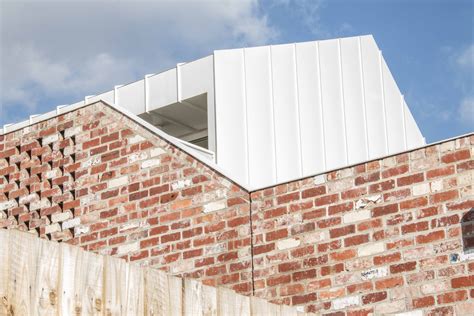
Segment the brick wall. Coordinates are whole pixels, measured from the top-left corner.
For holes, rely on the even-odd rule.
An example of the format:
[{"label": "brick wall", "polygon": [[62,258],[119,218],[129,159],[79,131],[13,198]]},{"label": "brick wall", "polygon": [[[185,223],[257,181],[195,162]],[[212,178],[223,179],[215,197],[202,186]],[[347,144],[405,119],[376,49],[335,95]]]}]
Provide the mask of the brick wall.
[{"label": "brick wall", "polygon": [[180,150],[166,142],[108,106],[98,103],[0,137],[0,226],[28,231],[49,239],[63,241],[79,245],[88,250],[121,257],[147,265],[158,266],[174,274],[199,278],[209,285],[224,284],[244,293],[250,291],[250,238],[248,193]]},{"label": "brick wall", "polygon": [[88,250],[121,257],[147,265],[159,267],[175,274],[198,278],[211,285],[224,285],[249,294],[254,286],[256,295],[277,302],[296,305],[305,310],[336,315],[355,315],[393,313],[415,310],[429,315],[466,314],[474,309],[474,256],[465,251],[474,247],[473,220],[473,135],[411,152],[255,192],[249,193],[190,156],[106,105],[96,103],[86,107],[0,137],[0,227],[27,230],[44,238],[77,244]]},{"label": "brick wall", "polygon": [[449,314],[466,315],[474,313],[474,256],[467,255],[463,248],[462,234],[467,242],[463,245],[473,251],[474,227],[460,224],[463,219],[472,226],[474,220],[473,171],[474,137],[471,136],[349,168],[255,192],[251,194],[254,243],[255,290],[257,295],[273,301],[306,306],[306,310],[337,315],[356,315],[396,313],[417,309],[424,310],[426,315],[445,315]]}]

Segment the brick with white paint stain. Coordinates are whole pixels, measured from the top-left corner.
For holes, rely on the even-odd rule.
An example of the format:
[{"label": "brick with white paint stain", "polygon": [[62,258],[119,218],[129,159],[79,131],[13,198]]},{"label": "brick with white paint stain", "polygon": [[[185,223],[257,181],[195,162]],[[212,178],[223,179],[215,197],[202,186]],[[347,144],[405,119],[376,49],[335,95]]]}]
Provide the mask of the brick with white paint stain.
[{"label": "brick with white paint stain", "polygon": [[62,222],[72,218],[73,215],[72,214],[70,211],[67,211],[63,212],[52,214],[51,219],[53,223]]},{"label": "brick with white paint stain", "polygon": [[289,239],[281,240],[280,240],[276,243],[277,249],[282,250],[298,247],[301,243],[301,241],[294,238],[287,238]]},{"label": "brick with white paint stain", "polygon": [[413,186],[412,191],[414,196],[424,195],[428,194],[430,191],[430,185],[427,183],[423,183],[418,185]]},{"label": "brick with white paint stain", "polygon": [[377,243],[373,243],[361,246],[358,247],[358,253],[359,257],[368,256],[375,254],[377,254],[385,251],[385,243],[383,242],[375,242]]},{"label": "brick with white paint stain", "polygon": [[342,309],[353,306],[358,306],[361,304],[360,301],[360,297],[358,296],[349,296],[351,297],[347,297],[335,299],[332,301],[333,307],[336,310]]},{"label": "brick with white paint stain", "polygon": [[140,246],[139,241],[135,241],[135,242],[127,244],[119,245],[121,246],[117,247],[117,252],[118,254],[122,254],[131,253],[136,251],[140,249]]},{"label": "brick with white paint stain", "polygon": [[108,186],[109,188],[113,188],[121,186],[128,184],[128,176],[123,176],[111,180],[110,182],[109,180]]},{"label": "brick with white paint stain", "polygon": [[380,278],[384,277],[388,275],[388,268],[386,267],[380,267],[378,268],[374,268],[367,270],[361,272],[361,276],[362,280],[368,280],[376,278]]},{"label": "brick with white paint stain", "polygon": [[160,165],[161,162],[160,159],[150,159],[141,163],[141,168],[144,169],[157,166]]},{"label": "brick with white paint stain", "polygon": [[228,203],[224,200],[219,201],[215,202],[214,202],[204,205],[204,212],[207,213],[217,211],[226,208],[227,204]]},{"label": "brick with white paint stain", "polygon": [[57,223],[56,223],[49,225],[45,226],[45,232],[46,234],[50,234],[56,232],[61,231],[61,228],[59,224]]},{"label": "brick with white paint stain", "polygon": [[351,223],[366,220],[371,218],[371,211],[369,210],[362,210],[360,211],[352,211],[347,213],[343,215],[343,222],[346,223]]}]

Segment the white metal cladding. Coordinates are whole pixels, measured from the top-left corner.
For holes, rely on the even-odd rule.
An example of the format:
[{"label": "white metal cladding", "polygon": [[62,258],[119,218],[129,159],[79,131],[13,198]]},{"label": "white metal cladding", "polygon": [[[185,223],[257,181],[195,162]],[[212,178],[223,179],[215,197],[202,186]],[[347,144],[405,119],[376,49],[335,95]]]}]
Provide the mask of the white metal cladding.
[{"label": "white metal cladding", "polygon": [[[221,170],[231,175],[232,179],[249,189],[258,189],[414,148],[424,145],[424,139],[372,36],[357,37],[301,43],[215,51],[214,54],[154,75],[148,75],[143,79],[94,96],[89,96],[67,108],[75,108],[100,100],[123,107],[137,116],[160,108],[162,112],[154,115],[166,117],[166,106],[177,103],[184,112],[179,112],[178,119],[189,121],[203,116],[203,111],[207,111],[207,132],[210,151],[216,155],[205,154],[206,159],[214,159]],[[4,126],[3,134],[41,120],[45,115],[31,117],[29,121]],[[184,142],[187,149],[196,147]],[[185,101],[198,100],[198,105]],[[58,107],[57,115],[63,110]]]},{"label": "white metal cladding", "polygon": [[356,37],[303,43],[214,51],[216,110],[217,164],[234,175],[237,180],[247,184],[252,188],[260,188],[295,179],[417,147],[424,144],[424,140],[372,36]]}]

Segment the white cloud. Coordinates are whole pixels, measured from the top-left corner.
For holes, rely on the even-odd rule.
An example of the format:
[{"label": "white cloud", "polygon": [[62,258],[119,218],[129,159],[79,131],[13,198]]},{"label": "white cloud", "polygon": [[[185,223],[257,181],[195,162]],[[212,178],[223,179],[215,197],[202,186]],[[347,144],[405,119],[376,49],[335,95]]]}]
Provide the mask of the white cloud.
[{"label": "white cloud", "polygon": [[474,69],[474,44],[472,44],[469,46],[463,51],[457,57],[456,61],[458,65],[471,71]]},{"label": "white cloud", "polygon": [[[20,105],[27,107],[29,112],[38,111],[43,112],[48,109],[37,109],[37,105],[50,98],[64,98],[70,104],[89,94],[96,94],[117,85],[139,79],[146,73],[156,72],[172,67],[175,63],[192,60],[212,53],[214,49],[263,44],[275,38],[278,32],[269,25],[267,17],[262,14],[257,0],[211,1],[114,1],[110,0],[90,1],[0,1],[0,103],[4,108]],[[57,104],[51,104],[52,109]]]},{"label": "white cloud", "polygon": [[474,126],[474,97],[470,96],[472,97],[467,97],[462,100],[458,109],[458,111],[459,119],[463,122],[467,124],[472,127]]}]

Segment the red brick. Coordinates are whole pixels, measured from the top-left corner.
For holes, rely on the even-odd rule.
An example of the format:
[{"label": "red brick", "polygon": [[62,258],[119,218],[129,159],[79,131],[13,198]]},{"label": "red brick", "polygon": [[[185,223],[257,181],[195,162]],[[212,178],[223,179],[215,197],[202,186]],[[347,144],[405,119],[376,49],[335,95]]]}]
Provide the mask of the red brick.
[{"label": "red brick", "polygon": [[416,241],[418,244],[431,243],[438,240],[443,239],[444,239],[445,235],[445,232],[441,230],[441,231],[432,232],[428,234],[424,235],[420,235],[416,236]]},{"label": "red brick", "polygon": [[385,291],[381,292],[373,293],[370,294],[364,295],[362,297],[362,303],[365,305],[374,303],[385,300],[387,297],[387,292]]},{"label": "red brick", "polygon": [[338,195],[339,194],[332,194],[334,195],[329,195],[318,198],[316,198],[314,202],[315,206],[321,206],[335,203],[339,200]]},{"label": "red brick", "polygon": [[427,179],[433,179],[433,178],[449,176],[449,175],[454,174],[455,170],[454,166],[448,166],[446,167],[440,168],[432,170],[428,170],[426,173]]},{"label": "red brick", "polygon": [[344,261],[353,258],[357,255],[357,253],[355,249],[349,249],[340,252],[336,252],[330,253],[330,257],[332,260],[339,261]]},{"label": "red brick", "polygon": [[398,204],[391,204],[387,205],[378,207],[374,207],[372,210],[372,217],[376,217],[383,216],[389,214],[398,212]]},{"label": "red brick", "polygon": [[332,238],[336,238],[350,234],[355,232],[355,225],[350,225],[343,227],[339,228],[335,228],[330,230],[330,237]]},{"label": "red brick", "polygon": [[430,202],[433,204],[444,202],[451,200],[457,199],[458,197],[458,191],[456,190],[450,190],[452,191],[443,192],[431,195],[430,198]]},{"label": "red brick", "polygon": [[375,286],[377,290],[381,290],[395,287],[400,286],[402,286],[404,283],[403,277],[394,277],[392,278],[385,279],[383,280],[379,280],[375,282]]},{"label": "red brick", "polygon": [[310,294],[301,295],[297,295],[292,297],[292,305],[295,305],[306,304],[317,300],[317,294],[315,293],[308,293]]},{"label": "red brick", "polygon": [[465,162],[457,164],[457,172],[460,173],[465,171],[474,169],[474,160],[470,160]]},{"label": "red brick", "polygon": [[455,288],[470,287],[474,286],[474,275],[469,275],[471,276],[467,276],[455,278],[451,280],[451,284],[452,288]]},{"label": "red brick", "polygon": [[288,237],[288,231],[285,227],[285,229],[282,229],[275,231],[270,232],[266,234],[266,238],[265,236],[266,241],[271,241],[280,239]]},{"label": "red brick", "polygon": [[360,235],[349,237],[344,239],[344,245],[345,247],[349,247],[362,244],[363,243],[367,243],[369,240],[369,235],[367,234],[363,234],[365,235]]},{"label": "red brick", "polygon": [[434,305],[434,303],[435,301],[433,296],[427,296],[425,297],[414,299],[412,301],[413,308],[417,309],[418,308],[422,308]]},{"label": "red brick", "polygon": [[326,194],[326,187],[324,186],[318,186],[320,187],[316,187],[304,190],[303,192],[302,190],[302,198],[304,199],[321,195]]},{"label": "red brick", "polygon": [[410,185],[416,183],[422,182],[424,181],[424,177],[423,173],[417,173],[419,174],[415,174],[408,176],[402,177],[397,179],[397,185],[399,186],[403,186]]},{"label": "red brick", "polygon": [[316,277],[316,269],[311,269],[313,270],[308,270],[304,271],[296,272],[292,274],[293,281],[295,281],[295,282],[307,279],[311,279]]},{"label": "red brick", "polygon": [[291,276],[289,275],[278,275],[280,276],[271,277],[266,280],[268,286],[274,286],[282,284],[290,283],[291,281]]},{"label": "red brick", "polygon": [[455,152],[446,154],[441,157],[441,161],[444,163],[450,163],[462,160],[469,159],[470,157],[470,151],[467,149],[463,149],[465,150],[460,150]]},{"label": "red brick", "polygon": [[328,208],[328,215],[333,215],[349,211],[353,209],[353,203],[351,202],[346,202],[346,203],[330,206]]},{"label": "red brick", "polygon": [[373,172],[375,173],[367,174],[362,176],[356,177],[354,181],[356,186],[363,185],[363,184],[378,181],[380,178],[380,172]]},{"label": "red brick", "polygon": [[402,226],[402,234],[408,234],[410,233],[424,231],[429,229],[429,222],[425,221],[423,222],[418,222],[405,225]]},{"label": "red brick", "polygon": [[373,287],[372,282],[368,281],[366,282],[365,282],[349,285],[347,286],[347,290],[348,294],[358,293],[362,293],[370,291],[374,290],[373,289]]},{"label": "red brick", "polygon": [[406,209],[417,208],[425,206],[428,204],[428,201],[426,197],[421,197],[410,200],[401,202],[400,203],[400,208],[401,210]]},{"label": "red brick", "polygon": [[395,253],[386,255],[375,256],[373,259],[375,265],[384,265],[389,263],[393,263],[401,260],[401,256],[400,252]]},{"label": "red brick", "polygon": [[412,262],[403,263],[401,264],[391,265],[390,268],[390,272],[393,274],[398,273],[415,270],[417,265],[416,261],[412,261]]},{"label": "red brick", "polygon": [[298,192],[294,192],[292,193],[280,196],[277,198],[277,202],[279,205],[282,204],[288,203],[294,201],[299,200],[300,196],[300,193]]},{"label": "red brick", "polygon": [[382,177],[385,178],[394,177],[408,172],[409,170],[409,166],[407,165],[400,165],[402,166],[397,166],[383,171],[382,173]]}]

